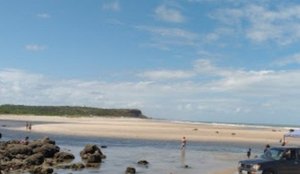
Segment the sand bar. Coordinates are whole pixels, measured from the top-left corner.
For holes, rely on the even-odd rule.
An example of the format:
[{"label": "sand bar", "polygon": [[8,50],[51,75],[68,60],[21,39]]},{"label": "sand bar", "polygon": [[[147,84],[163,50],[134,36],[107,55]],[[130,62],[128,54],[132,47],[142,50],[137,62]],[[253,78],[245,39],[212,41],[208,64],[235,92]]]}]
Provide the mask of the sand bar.
[{"label": "sand bar", "polygon": [[[48,116],[27,116],[5,115],[1,115],[0,120],[7,120],[28,121],[33,123],[32,131],[43,133],[48,133],[69,135],[90,136],[100,137],[121,138],[147,139],[160,140],[180,140],[182,136],[186,136],[189,141],[200,141],[223,142],[254,143],[265,144],[267,143],[272,144],[277,144],[287,130],[279,128],[257,128],[240,126],[224,125],[219,125],[175,122],[151,119],[121,118],[89,117],[70,117]],[[7,127],[8,129],[25,130],[25,125],[21,127]]]}]

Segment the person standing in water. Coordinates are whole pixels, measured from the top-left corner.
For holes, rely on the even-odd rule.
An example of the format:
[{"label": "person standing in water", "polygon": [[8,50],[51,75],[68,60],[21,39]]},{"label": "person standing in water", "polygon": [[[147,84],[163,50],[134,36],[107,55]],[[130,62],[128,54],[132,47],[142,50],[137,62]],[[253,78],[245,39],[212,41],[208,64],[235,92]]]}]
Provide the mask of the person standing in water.
[{"label": "person standing in water", "polygon": [[183,137],[182,139],[180,148],[181,152],[181,162],[182,166],[186,167],[185,162],[185,151],[187,142],[186,137]]},{"label": "person standing in water", "polygon": [[29,131],[31,131],[32,127],[32,123],[29,123],[28,128]]},{"label": "person standing in water", "polygon": [[249,148],[247,152],[247,154],[248,160],[251,156],[251,148]]}]

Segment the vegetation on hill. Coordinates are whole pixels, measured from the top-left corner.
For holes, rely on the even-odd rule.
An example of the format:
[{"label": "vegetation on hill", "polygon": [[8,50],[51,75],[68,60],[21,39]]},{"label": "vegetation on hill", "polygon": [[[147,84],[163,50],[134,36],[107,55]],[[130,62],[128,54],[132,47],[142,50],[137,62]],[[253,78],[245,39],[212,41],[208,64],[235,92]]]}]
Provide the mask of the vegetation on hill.
[{"label": "vegetation on hill", "polygon": [[89,107],[69,106],[36,106],[14,105],[0,105],[0,114],[6,114],[27,115],[35,115],[56,116],[93,116],[114,117],[125,117],[142,118],[146,118],[146,116],[144,116],[140,110],[136,109],[106,109]]}]

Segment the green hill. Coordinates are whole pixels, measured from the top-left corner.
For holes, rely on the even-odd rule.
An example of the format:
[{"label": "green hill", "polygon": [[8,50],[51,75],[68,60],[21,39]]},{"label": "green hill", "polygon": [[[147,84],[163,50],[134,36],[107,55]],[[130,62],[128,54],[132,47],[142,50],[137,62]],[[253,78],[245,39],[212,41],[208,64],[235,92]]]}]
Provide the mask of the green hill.
[{"label": "green hill", "polygon": [[35,115],[56,116],[91,116],[112,117],[122,117],[143,118],[147,118],[147,117],[143,115],[141,111],[137,109],[106,109],[89,107],[69,106],[36,106],[14,105],[0,105],[0,114],[5,114],[26,115]]}]

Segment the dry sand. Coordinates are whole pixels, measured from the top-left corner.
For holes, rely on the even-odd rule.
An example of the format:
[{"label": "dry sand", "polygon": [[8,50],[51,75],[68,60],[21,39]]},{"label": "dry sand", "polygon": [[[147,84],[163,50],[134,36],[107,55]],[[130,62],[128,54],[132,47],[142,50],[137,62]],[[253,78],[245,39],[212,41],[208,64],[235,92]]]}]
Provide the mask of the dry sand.
[{"label": "dry sand", "polygon": [[[9,120],[28,121],[33,123],[32,127],[32,131],[44,133],[49,133],[71,135],[80,135],[102,137],[125,138],[143,139],[166,140],[180,140],[182,136],[186,136],[189,141],[197,141],[230,142],[246,143],[273,144],[278,143],[279,140],[287,130],[276,128],[253,128],[240,126],[224,125],[201,124],[172,122],[159,120],[147,119],[123,118],[75,117],[42,116],[23,116],[1,115],[0,120]],[[24,127],[18,127],[13,129],[25,130],[25,124]]]}]

